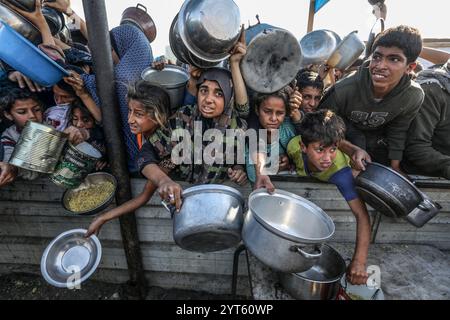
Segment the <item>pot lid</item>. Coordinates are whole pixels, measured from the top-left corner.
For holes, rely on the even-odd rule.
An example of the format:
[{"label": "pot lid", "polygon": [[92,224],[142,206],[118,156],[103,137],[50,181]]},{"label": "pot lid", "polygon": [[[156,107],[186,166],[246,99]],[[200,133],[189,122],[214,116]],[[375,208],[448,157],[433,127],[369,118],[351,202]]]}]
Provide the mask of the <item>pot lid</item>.
[{"label": "pot lid", "polygon": [[295,242],[310,243],[319,243],[331,238],[335,230],[335,226],[331,218],[319,207],[313,203],[295,194],[277,189],[273,194],[269,194],[266,189],[259,189],[250,194],[249,199],[249,209],[253,213],[256,220],[268,230],[284,238]]},{"label": "pot lid", "polygon": [[241,193],[237,190],[231,187],[226,186],[222,185],[212,184],[203,184],[205,185],[200,185],[192,187],[189,188],[183,191],[182,196],[184,198],[195,194],[210,193],[225,193],[233,196],[237,199],[242,203],[244,202],[244,199]]}]

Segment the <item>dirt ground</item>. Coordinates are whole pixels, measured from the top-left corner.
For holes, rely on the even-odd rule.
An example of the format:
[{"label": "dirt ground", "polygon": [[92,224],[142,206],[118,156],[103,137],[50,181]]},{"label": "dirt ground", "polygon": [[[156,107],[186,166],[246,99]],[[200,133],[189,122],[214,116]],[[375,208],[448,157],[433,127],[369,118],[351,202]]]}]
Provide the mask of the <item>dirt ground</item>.
[{"label": "dirt ground", "polygon": [[[81,289],[77,290],[62,289],[54,287],[48,284],[41,276],[29,274],[9,274],[0,276],[0,300],[128,300],[136,298],[128,294],[127,285],[113,284],[90,280],[82,284]],[[172,289],[172,291],[157,287],[150,287],[146,300],[227,300],[232,298],[231,295],[213,295],[209,293],[203,292]]]}]

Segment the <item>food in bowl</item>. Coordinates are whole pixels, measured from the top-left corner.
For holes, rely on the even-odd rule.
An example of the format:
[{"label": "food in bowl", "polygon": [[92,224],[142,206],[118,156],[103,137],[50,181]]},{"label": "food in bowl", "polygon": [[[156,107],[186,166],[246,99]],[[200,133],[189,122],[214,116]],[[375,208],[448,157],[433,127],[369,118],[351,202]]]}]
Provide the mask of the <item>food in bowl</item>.
[{"label": "food in bowl", "polygon": [[72,194],[68,197],[67,204],[67,209],[75,213],[79,213],[89,211],[97,208],[106,202],[111,196],[115,190],[115,185],[110,181],[102,181],[79,188],[79,190],[74,190]]}]

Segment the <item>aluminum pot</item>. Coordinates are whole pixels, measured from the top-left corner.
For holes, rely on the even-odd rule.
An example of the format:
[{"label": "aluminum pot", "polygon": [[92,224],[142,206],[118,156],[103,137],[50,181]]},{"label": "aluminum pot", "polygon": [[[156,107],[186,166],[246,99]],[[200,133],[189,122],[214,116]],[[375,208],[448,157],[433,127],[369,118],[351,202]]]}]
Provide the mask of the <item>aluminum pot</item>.
[{"label": "aluminum pot", "polygon": [[357,31],[353,31],[344,38],[330,56],[327,61],[327,64],[332,67],[340,70],[344,70],[351,66],[365,50],[365,46],[363,42],[359,38],[357,35]]},{"label": "aluminum pot", "polygon": [[284,289],[294,298],[302,300],[335,300],[337,296],[340,286],[340,279],[345,274],[346,266],[345,262],[341,255],[334,249],[330,246],[326,244],[322,246],[322,254],[317,263],[310,269],[301,273],[279,273],[280,282]]},{"label": "aluminum pot", "polygon": [[0,19],[4,21],[8,25],[27,39],[36,45],[40,44],[42,41],[41,35],[39,29],[26,19],[13,10],[3,3],[0,3]]},{"label": "aluminum pot", "polygon": [[158,84],[164,88],[167,92],[170,98],[171,110],[173,111],[177,109],[182,106],[186,87],[186,85],[189,79],[189,75],[187,71],[182,68],[177,66],[167,65],[164,69],[160,71],[152,68],[151,67],[144,70],[141,75],[141,78],[146,81]]},{"label": "aluminum pot", "polygon": [[305,67],[309,65],[318,65],[322,64],[327,61],[330,56],[337,47],[341,41],[340,37],[334,32],[330,30],[321,29],[310,32],[300,39],[300,45],[302,53],[302,66]]},{"label": "aluminum pot", "polygon": [[247,53],[244,57],[241,63],[241,68],[243,77],[247,86],[256,92],[267,93],[271,93],[280,90],[294,80],[301,67],[301,50],[297,40],[288,30],[278,29],[264,29],[251,40],[247,49]]},{"label": "aluminum pot", "polygon": [[54,129],[53,127],[33,122],[28,121],[23,130],[9,161],[12,165],[36,172],[47,173],[52,173],[57,165],[67,139],[67,135]]},{"label": "aluminum pot", "polygon": [[182,195],[183,201],[181,209],[179,213],[174,213],[173,207],[169,207],[163,203],[173,214],[173,237],[178,246],[186,250],[197,252],[211,252],[223,250],[236,246],[241,241],[241,232],[243,221],[243,212],[244,200],[240,192],[228,186],[210,184],[197,186],[186,189]]},{"label": "aluminum pot", "polygon": [[145,35],[150,43],[154,41],[156,37],[157,33],[156,25],[150,15],[149,15],[145,6],[139,3],[134,7],[130,7],[125,10],[122,14],[122,19],[121,17],[120,25],[130,23],[138,27]]},{"label": "aluminum pot", "polygon": [[404,218],[410,223],[417,227],[421,227],[438,213],[442,207],[421,191],[403,176],[390,168],[377,163],[371,163],[366,165],[366,170],[362,172],[355,178],[356,188],[363,200],[375,209],[387,216],[398,218]]},{"label": "aluminum pot", "polygon": [[42,13],[44,16],[46,20],[52,34],[53,35],[55,35],[62,31],[65,25],[65,20],[64,15],[60,12],[52,8],[48,7],[44,7],[43,9],[42,7]]},{"label": "aluminum pot", "polygon": [[321,209],[311,202],[297,195],[281,190],[277,190],[271,195],[264,189],[259,189],[250,194],[248,202],[249,209],[244,219],[242,237],[247,249],[266,265],[279,272],[290,273],[304,272],[317,263],[322,254],[321,248],[323,243],[332,237],[336,228],[331,218]]},{"label": "aluminum pot", "polygon": [[201,59],[209,62],[218,63],[226,59],[230,56],[230,51],[239,40],[240,32],[240,14],[238,6],[231,0],[190,0],[185,2],[179,12],[178,25],[178,30],[184,44],[192,54]]},{"label": "aluminum pot", "polygon": [[36,4],[36,0],[0,0],[0,2],[7,4],[11,4],[21,9],[29,12],[33,12],[35,9]]}]

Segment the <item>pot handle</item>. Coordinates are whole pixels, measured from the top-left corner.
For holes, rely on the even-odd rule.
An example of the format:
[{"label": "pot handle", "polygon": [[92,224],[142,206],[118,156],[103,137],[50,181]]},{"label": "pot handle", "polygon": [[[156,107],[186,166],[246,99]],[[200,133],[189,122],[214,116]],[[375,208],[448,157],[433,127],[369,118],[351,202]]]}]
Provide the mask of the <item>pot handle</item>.
[{"label": "pot handle", "polygon": [[140,3],[139,2],[136,6],[136,8],[138,8],[142,7],[145,12],[147,12],[147,8],[143,5]]},{"label": "pot handle", "polygon": [[306,259],[315,259],[319,258],[322,254],[322,253],[321,249],[316,246],[316,247],[313,248],[315,249],[317,253],[308,253],[302,250],[302,248],[298,246],[292,246],[291,249],[296,252],[303,256]]},{"label": "pot handle", "polygon": [[164,201],[161,201],[162,206],[171,214],[171,217],[172,219],[176,211],[176,207],[173,205],[163,200]]}]

